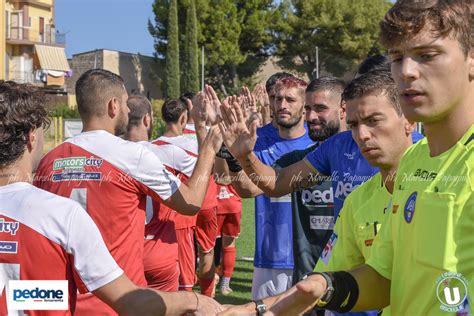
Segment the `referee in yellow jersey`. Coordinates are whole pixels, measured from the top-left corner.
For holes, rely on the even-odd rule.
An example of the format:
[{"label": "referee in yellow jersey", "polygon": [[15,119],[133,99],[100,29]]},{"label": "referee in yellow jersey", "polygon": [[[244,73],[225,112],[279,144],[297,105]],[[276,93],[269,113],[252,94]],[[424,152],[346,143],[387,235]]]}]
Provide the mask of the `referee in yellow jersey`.
[{"label": "referee in yellow jersey", "polygon": [[[352,135],[365,159],[373,166],[381,169],[372,178],[355,189],[349,194],[337,219],[332,236],[324,249],[315,269],[316,272],[347,270],[354,269],[366,263],[372,252],[374,240],[388,216],[393,189],[395,176],[401,157],[412,144],[412,133],[414,126],[404,117],[399,101],[399,94],[389,69],[382,69],[368,72],[355,79],[346,87],[342,96],[343,100],[346,104],[346,113],[347,127],[352,131]],[[351,315],[378,315],[377,310],[363,313],[351,313]],[[385,309],[384,315],[388,313]]]}]

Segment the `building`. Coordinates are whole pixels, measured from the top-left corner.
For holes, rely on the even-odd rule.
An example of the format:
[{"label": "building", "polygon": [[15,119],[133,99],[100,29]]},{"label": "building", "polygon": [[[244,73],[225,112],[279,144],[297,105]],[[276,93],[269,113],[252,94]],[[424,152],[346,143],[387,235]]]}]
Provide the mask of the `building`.
[{"label": "building", "polygon": [[160,88],[163,75],[163,69],[153,57],[105,49],[97,49],[97,50],[74,54],[69,61],[72,71],[72,77],[66,79],[69,104],[75,106],[75,86],[76,82],[83,73],[90,69],[99,68],[108,70],[119,75],[124,79],[126,89],[129,94],[141,94],[151,99],[160,99],[164,96]]},{"label": "building", "polygon": [[55,29],[54,16],[54,0],[0,0],[0,8],[2,19],[0,41],[0,79],[29,83],[45,88],[45,91],[55,93],[65,93],[65,78],[70,74],[70,70],[65,53],[65,34],[60,33]]}]

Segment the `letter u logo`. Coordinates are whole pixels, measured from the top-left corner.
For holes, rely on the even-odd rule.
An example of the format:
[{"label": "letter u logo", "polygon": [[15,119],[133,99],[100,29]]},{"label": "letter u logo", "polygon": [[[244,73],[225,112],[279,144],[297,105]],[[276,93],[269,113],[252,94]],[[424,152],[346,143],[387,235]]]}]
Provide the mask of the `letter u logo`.
[{"label": "letter u logo", "polygon": [[445,294],[446,303],[450,305],[455,305],[459,303],[461,298],[460,295],[459,287],[457,287],[453,288],[454,299],[452,298],[450,289],[451,288],[447,287],[445,288],[444,289],[444,296]]}]

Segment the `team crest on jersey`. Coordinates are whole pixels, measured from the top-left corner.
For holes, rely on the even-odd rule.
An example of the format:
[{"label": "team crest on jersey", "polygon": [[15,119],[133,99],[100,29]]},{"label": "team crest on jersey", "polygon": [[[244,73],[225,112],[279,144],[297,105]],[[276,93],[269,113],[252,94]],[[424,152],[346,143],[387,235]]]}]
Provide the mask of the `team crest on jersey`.
[{"label": "team crest on jersey", "polygon": [[0,233],[7,233],[11,235],[16,235],[17,230],[18,231],[20,224],[19,222],[15,221],[7,221],[3,218],[0,218]]},{"label": "team crest on jersey", "polygon": [[410,224],[413,218],[416,206],[417,192],[413,192],[408,198],[404,208],[404,215],[405,221]]},{"label": "team crest on jersey", "polygon": [[103,159],[92,157],[87,158],[87,157],[82,156],[80,157],[71,157],[59,159],[54,160],[53,165],[53,170],[60,170],[63,172],[54,174],[53,173],[52,178],[53,182],[68,181],[100,181],[102,178],[102,172],[95,172],[85,171],[85,167],[93,167],[100,168],[103,163]]}]

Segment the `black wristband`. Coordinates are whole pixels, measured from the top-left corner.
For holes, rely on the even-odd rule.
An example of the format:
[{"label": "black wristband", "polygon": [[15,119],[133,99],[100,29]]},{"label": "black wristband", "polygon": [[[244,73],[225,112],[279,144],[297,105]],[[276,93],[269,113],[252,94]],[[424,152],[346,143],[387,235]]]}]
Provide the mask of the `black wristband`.
[{"label": "black wristband", "polygon": [[240,172],[242,169],[242,168],[238,160],[233,157],[231,158],[233,159],[226,159],[226,162],[228,166],[230,171],[236,173]]},{"label": "black wristband", "polygon": [[334,291],[330,300],[324,308],[325,309],[337,312],[338,313],[346,313],[352,310],[356,303],[358,299],[359,293],[359,288],[357,282],[353,276],[349,273],[344,271],[338,272],[328,272],[326,273],[331,279],[334,289]]},{"label": "black wristband", "polygon": [[228,149],[225,145],[223,143],[220,149],[215,156],[225,159],[230,171],[236,173],[241,172],[242,168],[240,164],[236,158],[232,156],[232,155]]},{"label": "black wristband", "polygon": [[230,159],[234,158],[228,149],[225,145],[226,144],[222,143],[221,147],[217,153],[216,154],[217,157],[225,159]]}]

